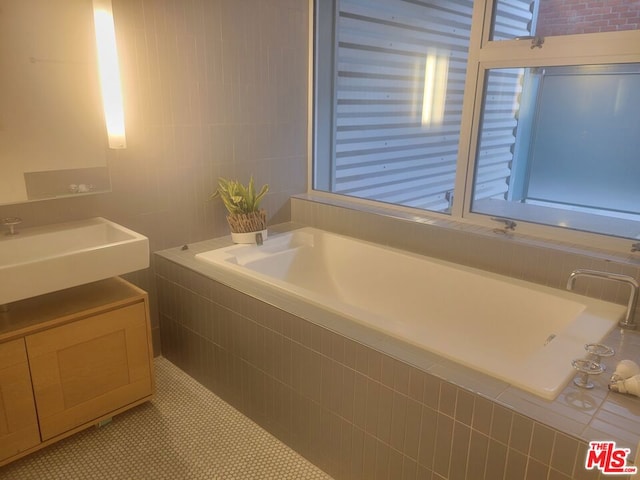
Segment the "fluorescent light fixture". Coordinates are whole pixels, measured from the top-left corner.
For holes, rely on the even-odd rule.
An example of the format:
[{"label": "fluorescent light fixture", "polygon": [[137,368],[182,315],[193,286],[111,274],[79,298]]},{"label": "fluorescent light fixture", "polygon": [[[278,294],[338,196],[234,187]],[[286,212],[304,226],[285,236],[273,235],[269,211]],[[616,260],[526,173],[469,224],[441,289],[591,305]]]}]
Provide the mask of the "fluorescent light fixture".
[{"label": "fluorescent light fixture", "polygon": [[444,117],[448,77],[449,55],[440,55],[437,53],[428,53],[426,59],[422,114],[422,126],[442,125]]},{"label": "fluorescent light fixture", "polygon": [[126,147],[123,101],[114,25],[111,0],[93,0],[94,21],[98,61],[98,66],[109,146],[111,148],[118,149]]}]

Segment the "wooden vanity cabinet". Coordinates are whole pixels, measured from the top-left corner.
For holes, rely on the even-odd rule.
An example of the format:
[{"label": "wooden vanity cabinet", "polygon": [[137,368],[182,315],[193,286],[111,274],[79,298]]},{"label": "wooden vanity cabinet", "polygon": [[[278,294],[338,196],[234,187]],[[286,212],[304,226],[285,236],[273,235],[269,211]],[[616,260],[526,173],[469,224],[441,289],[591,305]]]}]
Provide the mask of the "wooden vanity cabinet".
[{"label": "wooden vanity cabinet", "polygon": [[11,304],[9,312],[0,315],[0,417],[4,414],[5,423],[0,419],[0,466],[150,399],[154,392],[153,359],[147,293],[119,278],[113,278]]},{"label": "wooden vanity cabinet", "polygon": [[18,339],[0,344],[0,459],[9,458],[40,443],[40,437],[32,389],[28,362],[24,339]]}]

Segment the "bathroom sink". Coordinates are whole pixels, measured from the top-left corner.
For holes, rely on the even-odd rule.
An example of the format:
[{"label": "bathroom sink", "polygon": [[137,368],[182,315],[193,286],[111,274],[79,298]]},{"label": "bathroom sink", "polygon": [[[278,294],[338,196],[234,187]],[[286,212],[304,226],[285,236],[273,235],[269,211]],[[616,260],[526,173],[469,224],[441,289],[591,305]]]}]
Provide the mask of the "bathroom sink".
[{"label": "bathroom sink", "polygon": [[149,267],[149,254],[148,239],[144,236],[115,223],[100,217],[90,219],[30,228],[18,229],[19,233],[13,236],[0,234],[0,305],[27,298],[92,282]]}]

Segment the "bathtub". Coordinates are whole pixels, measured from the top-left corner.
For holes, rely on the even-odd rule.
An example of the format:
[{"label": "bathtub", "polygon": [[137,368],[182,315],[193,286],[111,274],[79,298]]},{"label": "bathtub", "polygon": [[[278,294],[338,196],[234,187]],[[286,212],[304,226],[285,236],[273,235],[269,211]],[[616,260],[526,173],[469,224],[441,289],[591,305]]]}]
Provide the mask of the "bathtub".
[{"label": "bathtub", "polygon": [[196,259],[253,279],[339,315],[344,319],[362,324],[547,399],[553,400],[576,373],[571,366],[571,360],[585,357],[584,344],[598,342],[615,327],[625,310],[622,306],[399,250],[306,227],[289,232],[273,235],[261,245],[236,245],[196,254]]}]

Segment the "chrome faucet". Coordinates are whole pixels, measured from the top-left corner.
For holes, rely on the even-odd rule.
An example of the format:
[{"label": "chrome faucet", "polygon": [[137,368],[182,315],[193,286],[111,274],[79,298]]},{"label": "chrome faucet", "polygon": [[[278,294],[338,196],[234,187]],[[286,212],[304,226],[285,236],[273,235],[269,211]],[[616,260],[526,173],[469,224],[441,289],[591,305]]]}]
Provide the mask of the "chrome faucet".
[{"label": "chrome faucet", "polygon": [[619,322],[620,327],[628,329],[635,329],[637,326],[633,318],[638,296],[638,293],[640,286],[637,280],[631,276],[586,269],[575,269],[570,275],[566,287],[569,290],[573,290],[576,278],[580,276],[584,276],[619,281],[627,284],[631,287],[631,291],[625,316],[625,318]]},{"label": "chrome faucet", "polygon": [[9,228],[8,232],[6,232],[6,235],[15,235],[19,233],[20,232],[16,231],[15,226],[21,223],[23,219],[16,217],[6,217],[8,218],[3,218],[0,220],[0,224]]}]

